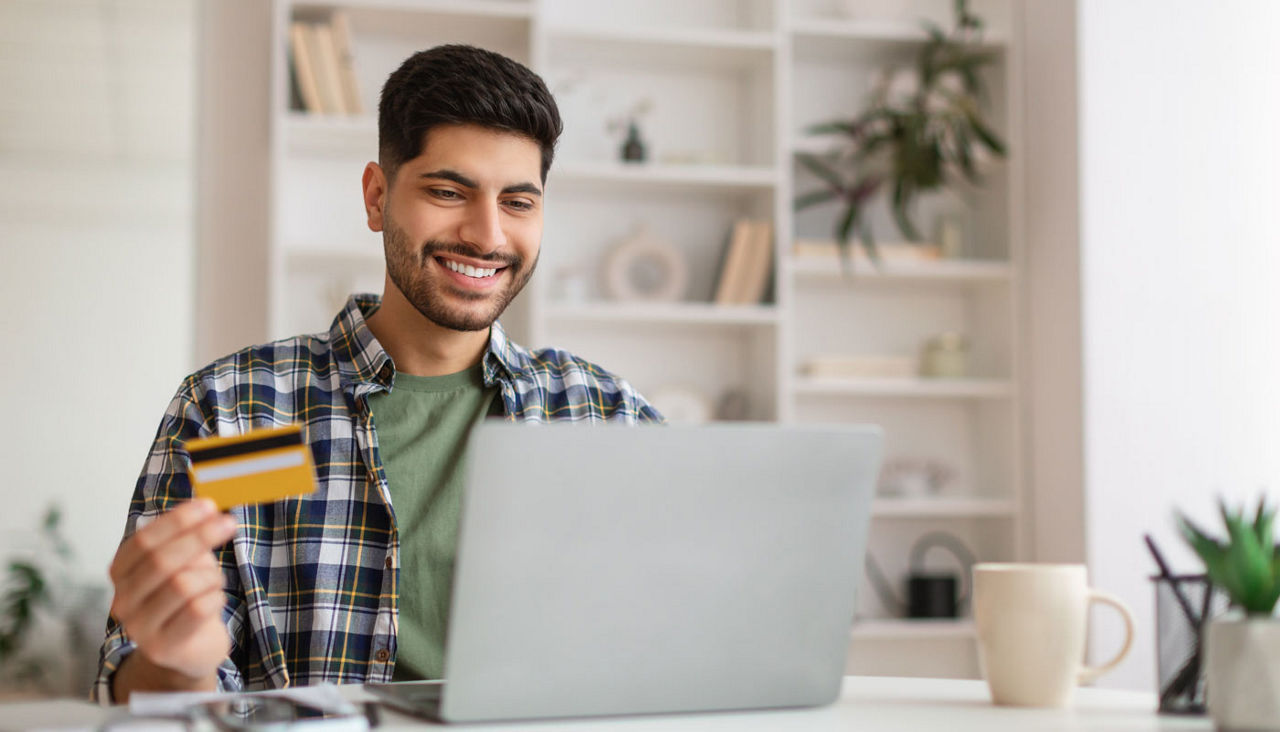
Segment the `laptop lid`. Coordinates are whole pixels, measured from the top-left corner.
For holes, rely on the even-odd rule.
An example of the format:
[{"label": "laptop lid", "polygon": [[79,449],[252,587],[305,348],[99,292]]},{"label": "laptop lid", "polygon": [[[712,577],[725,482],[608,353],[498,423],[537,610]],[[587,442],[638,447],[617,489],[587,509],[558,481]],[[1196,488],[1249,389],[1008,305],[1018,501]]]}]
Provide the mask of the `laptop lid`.
[{"label": "laptop lid", "polygon": [[741,424],[694,427],[538,425],[487,422],[472,432],[440,716],[451,722],[822,705],[833,701],[839,691],[866,543],[873,487],[879,470],[882,436],[878,427]]}]

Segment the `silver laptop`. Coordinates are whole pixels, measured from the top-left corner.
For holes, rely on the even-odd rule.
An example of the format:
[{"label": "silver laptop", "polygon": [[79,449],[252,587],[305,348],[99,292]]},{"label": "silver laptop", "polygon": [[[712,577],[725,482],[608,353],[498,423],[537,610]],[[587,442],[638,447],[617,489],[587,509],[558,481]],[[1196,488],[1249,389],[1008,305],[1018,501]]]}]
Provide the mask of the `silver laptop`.
[{"label": "silver laptop", "polygon": [[809,706],[830,704],[839,693],[868,531],[871,499],[880,462],[882,435],[872,426],[785,427],[743,424],[696,427],[592,427],[572,424],[528,425],[488,422],[472,433],[443,686],[392,684],[374,690],[391,701],[445,721],[459,722]]}]

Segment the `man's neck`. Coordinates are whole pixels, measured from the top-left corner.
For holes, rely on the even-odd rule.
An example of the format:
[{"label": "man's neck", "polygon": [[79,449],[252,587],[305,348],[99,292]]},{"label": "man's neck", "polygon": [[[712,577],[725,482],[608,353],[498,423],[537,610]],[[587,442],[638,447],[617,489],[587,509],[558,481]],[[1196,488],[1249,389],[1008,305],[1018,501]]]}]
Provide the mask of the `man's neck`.
[{"label": "man's neck", "polygon": [[394,362],[397,372],[418,376],[438,376],[464,371],[481,361],[489,340],[489,329],[464,332],[441,327],[424,316],[394,289],[388,287],[378,310],[366,319],[367,326]]}]

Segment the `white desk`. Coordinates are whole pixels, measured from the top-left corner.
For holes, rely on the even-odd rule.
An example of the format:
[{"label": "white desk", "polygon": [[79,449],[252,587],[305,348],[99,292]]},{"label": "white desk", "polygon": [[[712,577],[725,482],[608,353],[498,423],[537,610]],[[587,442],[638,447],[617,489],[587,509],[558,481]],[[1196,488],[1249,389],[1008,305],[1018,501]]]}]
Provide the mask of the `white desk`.
[{"label": "white desk", "polygon": [[[1091,730],[1126,731],[1179,730],[1213,730],[1211,722],[1205,717],[1161,717],[1155,713],[1155,694],[1091,689],[1079,689],[1073,707],[1065,710],[1004,708],[991,706],[985,684],[979,681],[869,677],[846,677],[840,701],[830,707],[812,709],[600,719],[493,725],[467,725],[456,728],[468,732],[491,730],[536,730],[540,732],[843,732],[876,732],[880,730],[940,730],[944,732],[1059,731]],[[85,701],[63,700],[0,705],[0,729],[95,727],[121,711],[99,708]],[[420,728],[429,724],[384,710],[380,730]],[[356,701],[369,698],[360,686],[343,687],[343,694]]]}]

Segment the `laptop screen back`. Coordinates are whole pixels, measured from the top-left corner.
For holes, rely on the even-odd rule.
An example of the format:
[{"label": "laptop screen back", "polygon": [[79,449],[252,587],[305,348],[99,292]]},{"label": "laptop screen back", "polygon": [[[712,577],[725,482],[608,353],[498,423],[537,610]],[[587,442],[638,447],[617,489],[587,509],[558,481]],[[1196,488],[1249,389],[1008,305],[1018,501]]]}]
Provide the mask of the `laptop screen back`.
[{"label": "laptop screen back", "polygon": [[872,493],[880,462],[881,434],[875,426],[791,427],[752,425],[638,427],[485,423],[473,431],[448,641],[442,716],[450,722],[820,705],[838,695],[866,542]]}]

